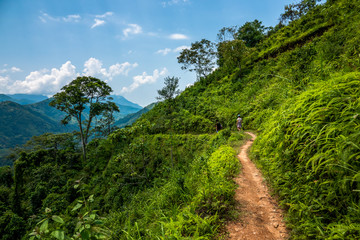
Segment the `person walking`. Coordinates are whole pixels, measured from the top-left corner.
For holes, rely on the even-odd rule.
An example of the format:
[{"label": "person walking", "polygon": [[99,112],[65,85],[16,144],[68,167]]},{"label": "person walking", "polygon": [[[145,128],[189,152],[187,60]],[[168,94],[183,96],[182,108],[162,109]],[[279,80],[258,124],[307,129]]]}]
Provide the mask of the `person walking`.
[{"label": "person walking", "polygon": [[220,122],[218,121],[217,120],[215,127],[216,125],[216,132],[218,133],[222,128],[222,126]]},{"label": "person walking", "polygon": [[243,121],[241,117],[240,118],[240,114],[239,113],[236,121],[236,125],[239,132],[240,131],[242,127],[242,123]]}]

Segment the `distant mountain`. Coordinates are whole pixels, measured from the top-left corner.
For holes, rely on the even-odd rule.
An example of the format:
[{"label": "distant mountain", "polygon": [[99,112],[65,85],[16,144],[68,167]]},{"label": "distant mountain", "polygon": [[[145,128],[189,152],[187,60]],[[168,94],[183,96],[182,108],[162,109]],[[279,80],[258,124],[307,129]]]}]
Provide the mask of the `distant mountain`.
[{"label": "distant mountain", "polygon": [[6,95],[10,97],[15,100],[13,101],[23,105],[28,104],[30,104],[42,101],[46,99],[48,99],[48,97],[43,95],[27,94],[8,94]]},{"label": "distant mountain", "polygon": [[46,116],[52,120],[58,122],[59,122],[64,118],[66,114],[63,112],[53,107],[49,106],[49,104],[52,99],[48,99],[35,103],[24,106],[27,108],[42,115]]},{"label": "distant mountain", "polygon": [[141,115],[151,110],[156,104],[157,103],[152,103],[139,111],[135,113],[129,114],[123,118],[122,118],[117,121],[116,121],[114,125],[121,128],[132,125],[137,119],[141,117]]},{"label": "distant mountain", "polygon": [[[38,135],[48,132],[56,133],[65,132],[70,132],[78,129],[77,123],[74,119],[66,126],[61,125],[61,121],[66,114],[49,105],[51,98],[39,95],[34,95],[20,94],[10,95],[0,94],[0,166],[4,164],[6,153],[8,153],[8,148],[12,148],[18,145],[22,145],[32,137]],[[139,110],[142,111],[142,107],[129,101],[121,96],[112,96],[114,102],[120,107],[120,113],[115,113],[114,116],[116,120],[126,117],[120,124],[130,125],[140,116]],[[41,99],[43,100],[31,104],[21,105],[27,102],[33,101]],[[130,114],[134,114],[129,117],[126,116]],[[86,110],[84,115],[87,115]],[[149,111],[145,109],[144,112]]]},{"label": "distant mountain", "polygon": [[119,105],[122,106],[132,107],[132,109],[137,109],[139,110],[143,108],[139,105],[135,103],[131,102],[122,96],[118,95],[110,95],[112,96],[109,96],[113,98],[113,102],[114,102]]},{"label": "distant mountain", "polygon": [[56,133],[71,130],[69,127],[65,127],[60,124],[60,122],[56,121],[49,117],[43,114],[39,114],[38,112],[27,106],[22,105],[10,101],[0,102],[0,126],[2,126],[0,129],[0,149],[14,147],[18,144],[23,144],[33,136],[42,134],[48,132],[52,132]]},{"label": "distant mountain", "polygon": [[15,99],[12,98],[7,95],[3,94],[0,94],[0,102],[8,101],[12,101],[15,102]]}]

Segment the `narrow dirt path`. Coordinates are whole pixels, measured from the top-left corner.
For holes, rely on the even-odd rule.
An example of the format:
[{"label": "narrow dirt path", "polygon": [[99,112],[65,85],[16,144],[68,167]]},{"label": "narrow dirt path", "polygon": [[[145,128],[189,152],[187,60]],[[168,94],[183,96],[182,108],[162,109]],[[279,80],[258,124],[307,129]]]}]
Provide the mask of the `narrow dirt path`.
[{"label": "narrow dirt path", "polygon": [[256,136],[249,132],[245,132],[253,138],[240,148],[241,151],[238,157],[242,165],[242,169],[240,175],[235,180],[239,186],[235,194],[235,198],[239,204],[240,215],[238,219],[227,224],[227,230],[229,233],[229,239],[238,240],[277,240],[288,239],[289,235],[284,223],[282,210],[278,206],[275,200],[271,196],[260,171],[256,167],[254,163],[249,158],[247,153]]}]

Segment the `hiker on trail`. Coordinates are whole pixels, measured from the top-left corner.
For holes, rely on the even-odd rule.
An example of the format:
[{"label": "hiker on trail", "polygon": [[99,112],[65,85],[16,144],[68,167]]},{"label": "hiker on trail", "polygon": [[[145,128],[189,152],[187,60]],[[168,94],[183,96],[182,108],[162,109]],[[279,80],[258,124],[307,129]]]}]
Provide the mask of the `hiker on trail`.
[{"label": "hiker on trail", "polygon": [[222,126],[218,120],[216,123],[216,130],[217,134],[219,130],[220,131],[222,128]]},{"label": "hiker on trail", "polygon": [[242,127],[242,123],[243,121],[239,114],[238,113],[238,117],[236,123],[237,129],[240,131]]}]

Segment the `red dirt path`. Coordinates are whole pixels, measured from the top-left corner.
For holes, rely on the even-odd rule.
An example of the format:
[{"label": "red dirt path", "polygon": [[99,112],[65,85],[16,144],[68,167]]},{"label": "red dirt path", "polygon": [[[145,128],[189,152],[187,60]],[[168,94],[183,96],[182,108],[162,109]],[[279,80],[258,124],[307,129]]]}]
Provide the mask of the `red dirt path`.
[{"label": "red dirt path", "polygon": [[239,204],[240,217],[236,220],[228,223],[226,228],[229,234],[229,240],[277,240],[288,239],[289,235],[283,220],[283,213],[274,198],[272,198],[262,176],[261,172],[257,169],[255,165],[249,158],[247,152],[256,136],[249,132],[245,132],[253,138],[240,148],[241,152],[238,156],[242,166],[241,174],[235,179],[239,186],[234,197]]}]

